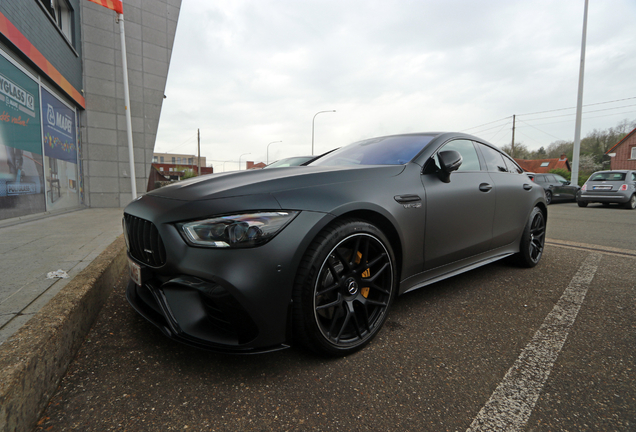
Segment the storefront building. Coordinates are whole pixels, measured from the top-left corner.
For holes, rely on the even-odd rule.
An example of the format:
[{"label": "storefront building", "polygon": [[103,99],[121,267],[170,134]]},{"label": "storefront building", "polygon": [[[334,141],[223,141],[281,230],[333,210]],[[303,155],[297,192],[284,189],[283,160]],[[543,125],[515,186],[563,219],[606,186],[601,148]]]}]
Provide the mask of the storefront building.
[{"label": "storefront building", "polygon": [[[119,26],[115,12],[86,0],[0,0],[0,221],[39,213],[63,211],[83,207],[123,207],[132,199],[126,127]],[[126,41],[137,191],[145,191],[151,166],[155,139],[181,0],[129,0],[124,2]]]}]

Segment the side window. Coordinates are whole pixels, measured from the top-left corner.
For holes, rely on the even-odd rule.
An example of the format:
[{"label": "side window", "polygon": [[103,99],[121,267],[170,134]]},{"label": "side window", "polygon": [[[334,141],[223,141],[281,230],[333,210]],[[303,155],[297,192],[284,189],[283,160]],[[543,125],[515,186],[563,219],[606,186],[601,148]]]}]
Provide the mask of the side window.
[{"label": "side window", "polygon": [[503,155],[504,161],[508,170],[508,172],[516,174],[520,174],[524,172],[523,171],[512,159],[505,155]]},{"label": "side window", "polygon": [[549,176],[546,176],[549,182],[553,183],[557,183],[557,182],[556,178],[552,175],[547,175]]},{"label": "side window", "polygon": [[[466,140],[454,140],[444,145],[439,151],[455,150],[461,154],[462,158],[462,163],[458,170],[459,171],[480,171],[480,166],[479,159],[476,150],[472,141]],[[438,168],[441,168],[437,157],[435,161]]]},{"label": "side window", "polygon": [[488,146],[482,144],[478,144],[481,150],[487,165],[489,172],[509,172],[505,164],[502,154],[498,151]]},{"label": "side window", "polygon": [[546,177],[543,175],[536,175],[535,178],[535,182],[541,182],[545,183],[546,181]]},{"label": "side window", "polygon": [[632,173],[632,181],[636,181],[636,173]]}]

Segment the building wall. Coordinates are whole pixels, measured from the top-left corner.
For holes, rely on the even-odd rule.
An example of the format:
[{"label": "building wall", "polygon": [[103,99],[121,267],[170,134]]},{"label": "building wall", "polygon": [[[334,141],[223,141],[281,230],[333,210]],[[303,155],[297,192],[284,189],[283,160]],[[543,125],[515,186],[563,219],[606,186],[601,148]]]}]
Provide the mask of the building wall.
[{"label": "building wall", "polygon": [[[81,26],[86,110],[81,113],[80,120],[83,150],[82,159],[85,175],[86,203],[92,207],[125,207],[132,199],[124,101],[124,94],[119,25],[115,13],[99,5],[86,1],[81,1],[82,22]],[[134,149],[136,186],[138,193],[145,192],[151,166],[154,146],[180,7],[182,0],[125,0],[124,5],[125,29]]]},{"label": "building wall", "polygon": [[[162,153],[155,152],[153,155],[158,161],[154,163],[172,164],[173,157],[175,160],[174,164],[179,165],[198,165],[198,155],[186,154]],[[203,155],[200,159],[201,164],[202,168],[206,166],[206,157]],[[177,158],[181,158],[181,162],[177,162]],[[192,163],[188,163],[188,159],[192,159]],[[161,157],[165,158],[163,162],[161,162]],[[183,162],[184,158],[186,162]]]},{"label": "building wall", "polygon": [[69,0],[70,5],[76,13],[74,13],[74,26],[75,30],[72,40],[68,41],[64,35],[57,27],[48,14],[40,4],[38,0],[2,0],[0,4],[0,12],[6,16],[13,24],[76,89],[82,89],[82,70],[81,59],[82,53],[81,44],[80,3],[86,0]]},{"label": "building wall", "polygon": [[611,158],[611,169],[614,170],[621,169],[625,169],[636,170],[636,159],[631,159],[632,148],[636,147],[636,133],[632,133],[616,150],[616,156]]}]

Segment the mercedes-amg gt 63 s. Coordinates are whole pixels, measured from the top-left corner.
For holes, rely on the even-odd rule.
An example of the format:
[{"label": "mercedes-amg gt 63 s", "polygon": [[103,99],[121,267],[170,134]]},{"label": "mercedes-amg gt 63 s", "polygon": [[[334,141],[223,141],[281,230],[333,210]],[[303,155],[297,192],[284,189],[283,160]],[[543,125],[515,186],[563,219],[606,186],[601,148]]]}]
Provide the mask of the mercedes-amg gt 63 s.
[{"label": "mercedes-amg gt 63 s", "polygon": [[168,336],[186,344],[219,352],[238,353],[268,352],[299,343],[320,354],[339,356],[353,353],[368,344],[380,330],[396,296],[514,254],[521,266],[532,267],[539,262],[544,248],[547,211],[543,188],[530,180],[510,157],[481,139],[460,133],[418,133],[374,138],[347,145],[305,166],[214,174],[190,179],[150,192],[126,207],[123,221],[131,274],[126,296],[134,309]]}]

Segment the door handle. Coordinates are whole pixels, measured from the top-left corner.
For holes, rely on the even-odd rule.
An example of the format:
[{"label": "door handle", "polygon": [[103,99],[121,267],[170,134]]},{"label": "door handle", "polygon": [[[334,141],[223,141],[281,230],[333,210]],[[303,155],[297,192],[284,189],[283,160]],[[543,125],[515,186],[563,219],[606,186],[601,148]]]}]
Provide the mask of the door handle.
[{"label": "door handle", "polygon": [[530,190],[534,187],[532,185],[528,184],[524,184],[523,187],[526,190]]},{"label": "door handle", "polygon": [[483,183],[479,185],[479,190],[483,192],[489,192],[492,188],[493,186],[487,183]]}]

